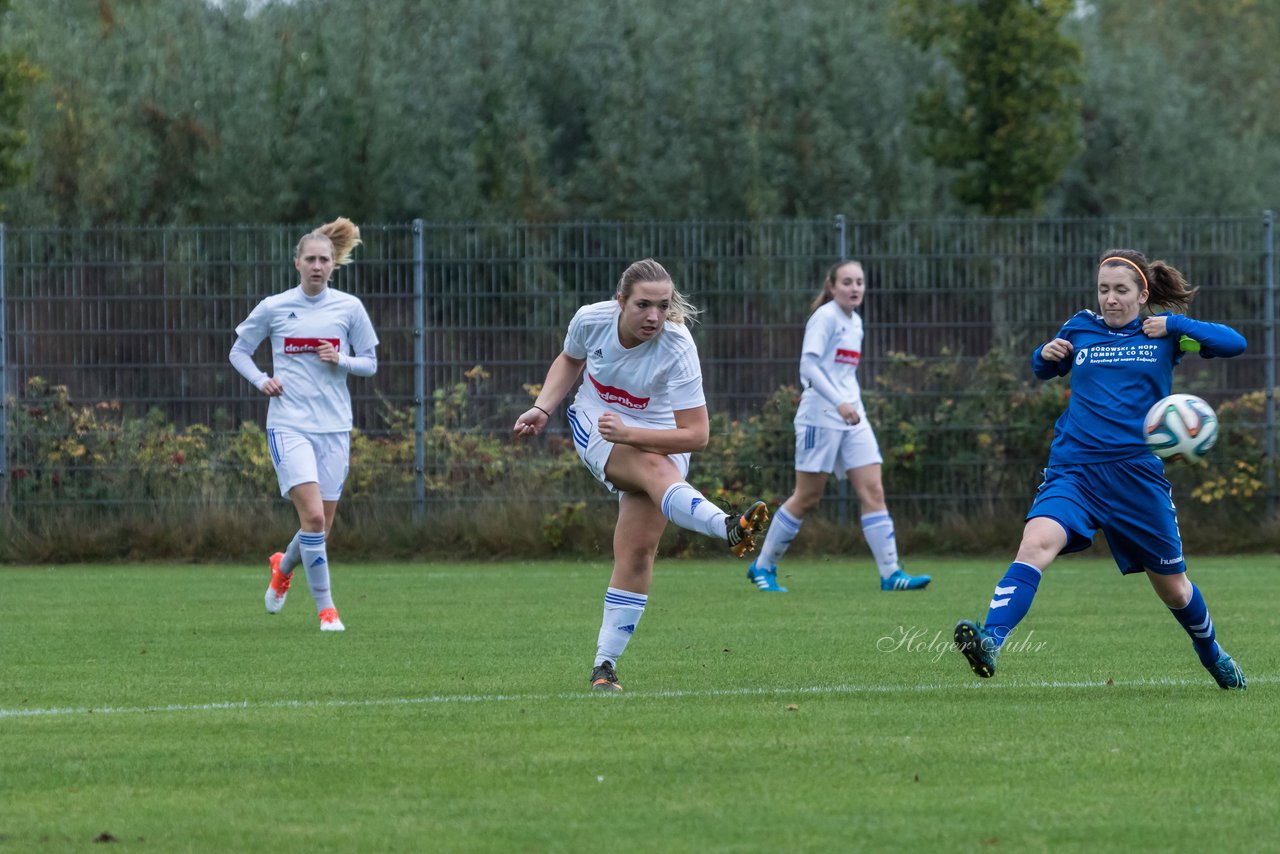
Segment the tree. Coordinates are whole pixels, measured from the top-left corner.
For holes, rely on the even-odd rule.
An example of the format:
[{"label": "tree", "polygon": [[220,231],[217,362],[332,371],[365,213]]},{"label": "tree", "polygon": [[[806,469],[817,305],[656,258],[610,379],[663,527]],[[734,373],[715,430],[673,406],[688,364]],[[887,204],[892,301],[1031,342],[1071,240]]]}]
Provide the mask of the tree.
[{"label": "tree", "polygon": [[[28,88],[35,77],[34,71],[21,54],[6,51],[0,53],[0,189],[15,186],[26,175],[26,168],[19,156],[27,141],[27,137],[22,127],[20,116]],[[6,18],[10,12],[10,0],[0,0],[0,18]]]},{"label": "tree", "polygon": [[988,215],[1018,215],[1040,210],[1048,190],[1056,185],[1079,148],[1078,118],[1079,102],[1072,90],[1079,84],[1080,47],[1058,31],[1063,19],[1073,8],[1073,0],[899,0],[898,19],[908,41],[942,59],[933,84],[917,98],[911,118],[926,130],[925,152],[938,164],[958,171],[951,190],[958,200]]},{"label": "tree", "polygon": [[1255,0],[1187,0],[1134,3],[1123,0],[1094,0],[1068,23],[1084,49],[1083,119],[1085,150],[1064,181],[1061,211],[1075,215],[1160,212],[1244,213],[1275,205],[1280,195],[1280,112],[1273,107],[1280,96],[1280,68],[1273,58],[1280,27],[1274,4]]}]

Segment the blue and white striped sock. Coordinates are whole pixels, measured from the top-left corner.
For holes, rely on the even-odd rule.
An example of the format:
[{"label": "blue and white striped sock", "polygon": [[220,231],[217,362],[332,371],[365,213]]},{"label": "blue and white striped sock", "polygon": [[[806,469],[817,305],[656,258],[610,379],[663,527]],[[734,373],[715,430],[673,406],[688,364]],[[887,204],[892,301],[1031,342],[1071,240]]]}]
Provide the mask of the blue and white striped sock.
[{"label": "blue and white striped sock", "polygon": [[861,515],[862,533],[877,564],[880,577],[886,579],[893,575],[899,568],[894,522],[887,510]]},{"label": "blue and white striped sock", "polygon": [[309,588],[317,607],[317,613],[334,606],[330,589],[329,567],[327,557],[324,532],[300,532],[298,536],[301,561],[304,567]]},{"label": "blue and white striped sock", "polygon": [[604,599],[602,624],[598,638],[597,654],[593,666],[598,666],[606,660],[616,663],[624,651],[644,611],[648,596],[644,594],[608,587]]},{"label": "blue and white striped sock", "polygon": [[803,517],[796,517],[786,511],[784,507],[778,507],[755,562],[756,567],[775,568],[779,559],[784,555],[798,534],[803,523]]},{"label": "blue and white striped sock", "polygon": [[284,556],[280,565],[280,572],[290,576],[301,560],[300,549],[300,537],[303,533],[300,529],[292,539],[284,552]]},{"label": "blue and white striped sock", "polygon": [[1009,634],[1028,613],[1042,575],[1041,570],[1029,564],[1015,561],[1011,565],[995,588],[983,627],[994,636],[998,645],[1002,645]]},{"label": "blue and white striped sock", "polygon": [[686,482],[677,482],[669,487],[663,497],[660,510],[667,519],[683,528],[722,539],[727,539],[727,532],[725,520],[728,514],[711,502],[701,493]]},{"label": "blue and white striped sock", "polygon": [[1216,641],[1216,633],[1204,599],[1198,588],[1192,583],[1192,595],[1187,605],[1180,609],[1169,608],[1171,612],[1190,637],[1196,652],[1203,665],[1208,667],[1216,663],[1221,651]]}]

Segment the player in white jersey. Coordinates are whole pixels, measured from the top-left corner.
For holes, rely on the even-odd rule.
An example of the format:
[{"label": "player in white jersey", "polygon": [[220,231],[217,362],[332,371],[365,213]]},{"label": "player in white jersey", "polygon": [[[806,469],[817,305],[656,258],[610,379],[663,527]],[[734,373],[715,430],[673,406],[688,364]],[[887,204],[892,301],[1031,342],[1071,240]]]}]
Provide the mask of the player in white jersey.
[{"label": "player in white jersey", "polygon": [[910,576],[903,572],[898,560],[893,521],[887,509],[881,475],[882,458],[874,432],[868,421],[856,373],[863,347],[863,323],[857,310],[867,290],[862,265],[855,260],[833,265],[811,307],[802,347],[801,374],[804,390],[794,421],[796,436],[796,490],[778,510],[759,554],[748,569],[746,578],[762,592],[787,592],[777,581],[777,563],[798,533],[806,515],[820,503],[830,473],[845,472],[860,501],[862,531],[879,569],[882,590],[923,589],[931,580],[930,576]]},{"label": "player in white jersey", "polygon": [[685,481],[691,452],[705,448],[710,434],[697,349],[684,323],[698,311],[677,291],[665,268],[650,258],[631,264],[621,277],[615,298],[580,308],[570,323],[562,353],[554,360],[533,406],[519,417],[513,428],[517,436],[541,434],[553,412],[582,374],[586,375],[567,414],[577,452],[592,474],[612,491],[619,493],[619,508],[614,539],[614,570],[604,598],[604,612],[591,679],[592,690],[620,691],[615,667],[646,607],[659,540],[668,520],[689,530],[726,540],[734,555],[743,556],[754,548],[755,538],[769,520],[765,503],[757,500],[743,514],[727,514]]},{"label": "player in white jersey", "polygon": [[[229,358],[241,375],[270,397],[267,420],[268,449],[276,471],[282,496],[292,499],[301,527],[284,552],[270,555],[271,581],[264,597],[267,613],[281,611],[297,564],[303,563],[323,631],[345,630],[332,600],[326,544],[348,469],[352,411],[346,376],[371,376],[375,373],[378,338],[360,299],[328,287],[334,268],[350,262],[350,252],[360,243],[358,227],[342,217],[303,236],[296,247],[294,262],[302,281],[296,288],[264,299],[236,329],[237,337]],[[253,361],[253,353],[266,337],[271,340],[273,376],[262,372]]]}]

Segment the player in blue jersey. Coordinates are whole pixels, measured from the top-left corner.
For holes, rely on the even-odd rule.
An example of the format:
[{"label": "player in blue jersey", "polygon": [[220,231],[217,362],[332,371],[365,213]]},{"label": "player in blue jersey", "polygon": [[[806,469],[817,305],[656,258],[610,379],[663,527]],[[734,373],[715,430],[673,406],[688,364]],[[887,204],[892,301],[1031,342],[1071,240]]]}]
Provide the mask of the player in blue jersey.
[{"label": "player in blue jersey", "polygon": [[881,473],[882,459],[875,433],[867,417],[856,372],[864,349],[863,322],[856,309],[861,305],[867,289],[862,263],[851,259],[831,266],[812,305],[803,340],[800,368],[804,389],[794,420],[796,439],[794,491],[776,513],[760,553],[747,570],[747,578],[757,589],[767,592],[787,592],[777,581],[777,564],[799,532],[806,516],[819,504],[831,473],[847,477],[860,501],[862,532],[878,568],[881,591],[918,590],[930,584],[930,575],[908,576],[899,565],[894,523],[886,505]]},{"label": "player in blue jersey", "polygon": [[954,642],[978,677],[992,677],[1004,640],[1028,612],[1043,572],[1059,554],[1082,551],[1101,528],[1122,574],[1145,573],[1157,594],[1189,636],[1203,665],[1222,689],[1246,689],[1246,680],[1238,664],[1216,643],[1214,626],[1200,590],[1188,578],[1170,485],[1164,476],[1163,462],[1147,449],[1142,427],[1146,411],[1158,400],[1171,393],[1173,369],[1186,351],[1198,350],[1202,358],[1233,357],[1244,351],[1247,341],[1232,328],[1166,312],[1144,316],[1144,307],[1185,310],[1195,293],[1179,271],[1161,260],[1149,262],[1141,252],[1118,248],[1102,253],[1097,276],[1098,312],[1083,310],[1067,321],[1055,337],[1033,352],[1034,375],[1043,380],[1070,375],[1071,400],[1056,424],[1044,480],[1027,515],[1022,541],[1015,559],[996,586],[984,623],[961,620],[954,629]]}]

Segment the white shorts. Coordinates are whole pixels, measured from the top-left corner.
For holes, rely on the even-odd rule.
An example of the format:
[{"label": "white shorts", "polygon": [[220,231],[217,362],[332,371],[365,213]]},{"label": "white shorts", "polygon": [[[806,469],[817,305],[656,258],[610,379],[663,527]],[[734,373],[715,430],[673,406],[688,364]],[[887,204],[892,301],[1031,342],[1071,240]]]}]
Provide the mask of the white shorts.
[{"label": "white shorts", "polygon": [[852,469],[884,462],[873,429],[865,418],[848,430],[835,429],[795,424],[796,438],[795,470],[808,473],[842,473]]},{"label": "white shorts", "polygon": [[277,474],[282,496],[288,497],[291,489],[300,484],[315,482],[319,485],[322,501],[337,501],[341,496],[349,465],[350,434],[346,432],[308,433],[282,428],[268,428],[267,433],[268,449]]},{"label": "white shorts", "polygon": [[[566,411],[573,437],[575,449],[584,464],[598,481],[605,485],[612,492],[618,492],[617,488],[605,477],[605,466],[615,445],[602,437],[596,427],[597,418],[605,409],[590,410],[575,404]],[[669,459],[674,463],[682,478],[686,477],[689,469],[691,453],[667,455]]]}]

